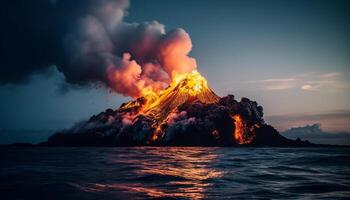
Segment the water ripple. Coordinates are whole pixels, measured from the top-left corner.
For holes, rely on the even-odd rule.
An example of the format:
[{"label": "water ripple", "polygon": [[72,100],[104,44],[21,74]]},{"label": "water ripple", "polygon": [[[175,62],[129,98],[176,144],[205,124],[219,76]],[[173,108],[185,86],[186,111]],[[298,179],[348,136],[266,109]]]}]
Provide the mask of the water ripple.
[{"label": "water ripple", "polygon": [[350,149],[346,148],[233,148],[195,147],[135,147],[133,148],[1,148],[1,154],[2,162],[0,162],[0,187],[1,199],[125,199],[230,199],[234,198],[243,199],[259,198],[286,199],[306,199],[315,198],[335,199],[350,198]]}]

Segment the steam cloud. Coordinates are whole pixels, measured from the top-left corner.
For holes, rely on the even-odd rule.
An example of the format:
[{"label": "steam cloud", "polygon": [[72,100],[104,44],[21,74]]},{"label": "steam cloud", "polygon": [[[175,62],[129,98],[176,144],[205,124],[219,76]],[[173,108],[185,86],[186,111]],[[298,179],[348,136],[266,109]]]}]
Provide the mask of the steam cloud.
[{"label": "steam cloud", "polygon": [[117,92],[127,96],[138,97],[143,88],[148,87],[157,90],[164,88],[175,73],[182,73],[191,71],[196,68],[196,61],[188,55],[192,48],[192,41],[184,29],[176,29],[166,32],[164,25],[155,21],[140,23],[129,23],[122,21],[130,2],[126,0],[82,0],[72,1],[68,0],[48,1],[40,0],[35,2],[23,1],[12,1],[1,6],[1,23],[5,25],[1,50],[5,63],[1,67],[0,84],[24,82],[31,74],[43,71],[51,65],[56,65],[59,71],[63,73],[68,83],[84,86],[94,84],[102,84]]}]

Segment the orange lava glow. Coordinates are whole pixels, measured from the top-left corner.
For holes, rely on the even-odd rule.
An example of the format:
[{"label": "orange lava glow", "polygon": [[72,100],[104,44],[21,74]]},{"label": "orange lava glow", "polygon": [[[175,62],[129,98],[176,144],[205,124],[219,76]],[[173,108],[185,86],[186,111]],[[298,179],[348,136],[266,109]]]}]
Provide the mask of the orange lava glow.
[{"label": "orange lava glow", "polygon": [[144,100],[140,104],[137,100],[124,105],[123,108],[124,109],[132,108],[136,106],[140,106],[141,107],[138,111],[134,116],[134,118],[141,114],[149,117],[155,120],[152,126],[155,130],[153,136],[150,140],[152,141],[156,141],[162,133],[161,124],[165,122],[170,113],[177,109],[179,105],[181,105],[186,102],[197,101],[208,104],[212,103],[216,103],[219,101],[220,97],[215,94],[209,87],[205,78],[198,72],[194,70],[194,71],[188,73],[180,74],[173,74],[172,81],[167,88],[159,92],[155,91],[150,87],[146,87],[142,89],[141,93]]},{"label": "orange lava glow", "polygon": [[[195,70],[189,73],[179,74],[174,74],[171,82],[168,87],[163,90],[159,92],[152,89],[152,87],[148,87],[142,88],[141,95],[145,100],[145,102],[142,106],[141,113],[139,114],[151,114],[152,111],[161,109],[165,106],[170,106],[171,110],[174,108],[174,105],[177,105],[187,101],[190,99],[195,99],[200,101],[204,103],[217,103],[220,97],[210,90],[206,80],[200,73]],[[131,102],[123,106],[123,108],[130,108],[136,106],[135,102]],[[172,103],[168,102],[171,100]]]},{"label": "orange lava glow", "polygon": [[237,144],[242,144],[246,143],[244,137],[244,126],[243,121],[240,115],[236,115],[232,116],[232,117],[234,121],[235,126],[234,139]]},{"label": "orange lava glow", "polygon": [[[154,91],[150,88],[143,88],[142,93],[143,97],[146,98],[147,103],[143,106],[142,110],[144,114],[151,114],[153,110],[157,110],[161,109],[165,106],[170,107],[171,111],[175,105],[178,105],[186,101],[191,98],[195,98],[204,103],[214,103],[218,101],[219,97],[212,92],[209,88],[206,80],[200,73],[196,71],[191,71],[193,72],[183,74],[179,74],[173,75],[172,81],[167,88],[163,90],[158,93]],[[169,102],[171,99],[172,103]]]}]

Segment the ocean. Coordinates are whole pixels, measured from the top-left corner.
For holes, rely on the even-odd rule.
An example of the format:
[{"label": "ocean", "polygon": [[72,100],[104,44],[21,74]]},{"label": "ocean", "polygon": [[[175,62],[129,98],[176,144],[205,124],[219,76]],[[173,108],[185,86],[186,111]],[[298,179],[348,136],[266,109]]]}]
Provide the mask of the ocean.
[{"label": "ocean", "polygon": [[1,147],[0,178],[0,199],[66,200],[87,199],[210,199],[258,199],[262,198],[273,199],[350,199],[350,148],[233,148],[211,147],[124,147],[97,148],[85,147],[81,148],[59,147]]}]

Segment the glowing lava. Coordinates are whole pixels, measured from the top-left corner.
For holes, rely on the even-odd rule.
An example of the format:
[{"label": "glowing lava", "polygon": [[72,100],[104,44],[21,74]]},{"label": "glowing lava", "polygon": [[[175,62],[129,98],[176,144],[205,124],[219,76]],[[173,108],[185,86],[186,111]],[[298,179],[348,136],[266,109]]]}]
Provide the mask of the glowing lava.
[{"label": "glowing lava", "polygon": [[[142,97],[139,98],[122,106],[121,109],[131,109],[136,108],[132,120],[141,115],[152,118],[154,131],[151,140],[153,142],[162,137],[164,131],[162,127],[166,122],[171,113],[176,111],[178,107],[185,103],[191,103],[197,101],[206,104],[210,104],[219,103],[220,97],[213,92],[209,87],[205,78],[197,71],[193,71],[189,73],[174,75],[172,81],[167,88],[159,92],[154,91],[149,87],[143,88],[142,93]],[[235,129],[234,136],[234,142],[237,144],[244,144],[248,143],[252,140],[246,137],[245,136],[245,125],[244,121],[240,115],[234,115],[232,117]]]},{"label": "glowing lava", "polygon": [[143,96],[145,99],[146,103],[142,106],[141,113],[145,115],[150,116],[158,121],[164,120],[169,114],[171,112],[183,103],[188,102],[199,101],[206,104],[215,103],[219,101],[220,97],[215,94],[208,86],[206,79],[202,76],[197,71],[193,71],[189,73],[175,75],[172,82],[170,83],[169,87],[159,92],[159,95],[150,88],[145,88],[142,92]]},{"label": "glowing lava", "polygon": [[123,109],[130,108],[137,106],[142,106],[140,114],[153,115],[159,116],[159,112],[163,113],[164,109],[167,111],[171,111],[176,107],[186,102],[191,101],[199,101],[206,104],[215,103],[219,101],[220,97],[215,94],[209,87],[205,78],[198,72],[195,70],[189,73],[181,74],[174,75],[172,81],[167,88],[159,92],[155,91],[150,87],[146,87],[142,89],[142,97],[137,98],[142,100],[141,102],[136,100],[125,104],[122,107]]},{"label": "glowing lava", "polygon": [[159,134],[160,136],[163,132],[159,126],[164,122],[171,112],[175,110],[181,105],[187,102],[199,101],[206,104],[215,103],[219,101],[220,97],[215,94],[208,86],[206,79],[202,76],[197,71],[193,71],[190,73],[175,75],[172,82],[167,89],[161,91],[158,96],[154,92],[150,92],[148,88],[145,92],[146,103],[143,107],[141,112],[145,115],[150,117],[155,120],[153,127],[156,129],[152,138],[153,141],[157,139]]},{"label": "glowing lava", "polygon": [[236,115],[232,116],[232,117],[234,121],[235,127],[234,135],[234,139],[237,144],[243,144],[245,143],[244,136],[244,126],[243,121],[240,115]]}]

